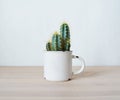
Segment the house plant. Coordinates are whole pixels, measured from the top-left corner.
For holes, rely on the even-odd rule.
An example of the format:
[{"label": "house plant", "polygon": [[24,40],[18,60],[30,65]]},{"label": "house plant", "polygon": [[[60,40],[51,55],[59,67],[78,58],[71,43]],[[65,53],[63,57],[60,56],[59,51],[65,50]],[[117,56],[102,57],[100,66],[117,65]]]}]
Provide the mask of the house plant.
[{"label": "house plant", "polygon": [[[48,51],[45,51],[44,60],[44,75],[45,79],[53,81],[63,81],[68,80],[72,78],[72,74],[77,74],[82,72],[85,66],[85,63],[83,59],[78,56],[76,56],[72,55],[72,51],[70,49],[71,46],[70,41],[70,31],[69,27],[67,23],[63,23],[60,27],[60,31],[59,33],[57,32],[54,33],[51,40],[46,43],[46,50]],[[82,66],[81,69],[76,72],[72,72],[72,58],[77,58],[82,61],[81,62]]]}]

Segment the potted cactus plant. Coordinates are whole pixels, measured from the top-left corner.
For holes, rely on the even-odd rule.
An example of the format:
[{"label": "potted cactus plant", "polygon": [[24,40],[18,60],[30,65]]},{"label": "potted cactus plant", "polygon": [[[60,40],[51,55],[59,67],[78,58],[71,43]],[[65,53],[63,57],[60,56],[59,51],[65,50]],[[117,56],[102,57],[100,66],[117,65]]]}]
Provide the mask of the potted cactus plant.
[{"label": "potted cactus plant", "polygon": [[[69,27],[67,23],[63,23],[60,27],[60,32],[55,32],[52,37],[51,41],[48,41],[46,44],[46,49],[44,57],[44,78],[48,80],[55,81],[63,81],[68,80],[72,78],[72,74],[77,74],[83,71],[85,64],[83,59],[81,59],[77,56],[72,55],[72,51],[70,51],[71,44],[70,43],[70,31]],[[80,70],[74,73],[72,71],[72,58],[79,58],[81,60],[82,66]]]},{"label": "potted cactus plant", "polygon": [[70,51],[70,32],[69,27],[67,23],[63,23],[60,28],[60,34],[57,32],[54,33],[52,37],[52,41],[49,41],[46,45],[47,52],[48,51]]}]

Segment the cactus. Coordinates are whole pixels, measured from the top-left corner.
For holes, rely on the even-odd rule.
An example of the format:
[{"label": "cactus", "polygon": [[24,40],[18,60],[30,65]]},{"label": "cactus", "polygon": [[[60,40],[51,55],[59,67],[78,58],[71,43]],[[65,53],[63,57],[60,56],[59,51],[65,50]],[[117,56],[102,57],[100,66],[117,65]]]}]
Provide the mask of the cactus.
[{"label": "cactus", "polygon": [[49,41],[46,45],[47,52],[48,51],[70,51],[70,45],[71,47],[70,42],[70,32],[69,27],[67,23],[63,23],[60,27],[60,34],[57,33],[59,32],[55,32],[52,37],[52,42]]},{"label": "cactus", "polygon": [[50,41],[48,41],[46,45],[46,47],[47,51],[51,51],[52,49],[51,45],[52,47],[52,45]]},{"label": "cactus", "polygon": [[62,51],[62,40],[61,35],[59,35],[56,31],[53,35],[52,40],[52,50],[55,51]]},{"label": "cactus", "polygon": [[[69,51],[70,49],[70,32],[69,27],[67,23],[63,23],[60,27],[60,33],[63,39],[63,45],[64,43],[63,51]],[[69,41],[69,42],[68,43],[68,41]]]},{"label": "cactus", "polygon": [[70,40],[70,32],[69,27],[67,23],[63,23],[60,27],[60,31],[61,35],[64,40]]},{"label": "cactus", "polygon": [[66,45],[65,48],[66,46],[66,51],[70,51],[70,41],[66,41]]},{"label": "cactus", "polygon": [[58,36],[58,50],[61,51],[63,50],[63,40],[60,34]]}]

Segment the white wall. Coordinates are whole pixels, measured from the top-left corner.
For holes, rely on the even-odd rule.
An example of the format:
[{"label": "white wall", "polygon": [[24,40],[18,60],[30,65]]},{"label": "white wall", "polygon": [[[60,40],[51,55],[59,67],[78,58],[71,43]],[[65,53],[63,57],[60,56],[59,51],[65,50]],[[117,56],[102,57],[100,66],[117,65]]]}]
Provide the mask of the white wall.
[{"label": "white wall", "polygon": [[[80,55],[84,57],[87,65],[91,66],[115,65],[120,65],[120,0],[0,0],[0,65],[16,66],[36,66],[43,65],[43,51],[45,48],[45,43],[49,38],[53,32],[59,29],[60,24],[64,21],[68,22],[70,24],[71,30],[72,47],[71,48],[74,52],[74,54]],[[80,64],[77,61],[73,64]]]}]

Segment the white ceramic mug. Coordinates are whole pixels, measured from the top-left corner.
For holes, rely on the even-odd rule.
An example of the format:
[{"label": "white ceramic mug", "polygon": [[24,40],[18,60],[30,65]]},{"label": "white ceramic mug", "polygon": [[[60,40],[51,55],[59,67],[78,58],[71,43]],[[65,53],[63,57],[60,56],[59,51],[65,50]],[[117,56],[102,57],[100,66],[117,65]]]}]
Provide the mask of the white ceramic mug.
[{"label": "white ceramic mug", "polygon": [[[44,77],[46,80],[55,81],[63,81],[70,80],[72,77],[72,75],[81,73],[81,71],[82,73],[85,67],[85,64],[84,59],[80,58],[82,57],[72,55],[72,51],[64,51],[66,52],[60,51],[45,51],[44,58]],[[81,62],[81,67],[78,71],[74,72],[72,72],[72,58],[76,58],[80,60]]]}]

